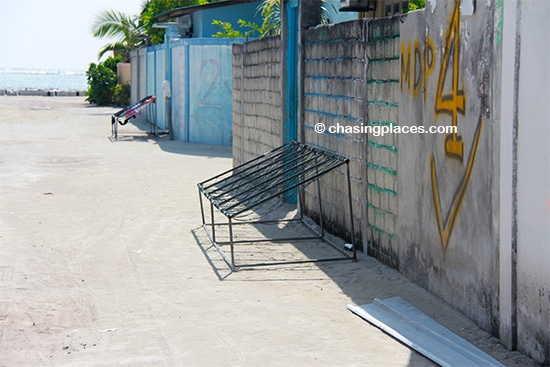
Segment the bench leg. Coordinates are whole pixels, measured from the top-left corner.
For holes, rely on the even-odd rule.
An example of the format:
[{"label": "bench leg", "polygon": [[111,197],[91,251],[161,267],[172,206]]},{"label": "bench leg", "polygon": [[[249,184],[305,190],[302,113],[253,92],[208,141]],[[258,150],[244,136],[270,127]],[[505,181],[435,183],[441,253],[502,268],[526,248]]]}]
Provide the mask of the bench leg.
[{"label": "bench leg", "polygon": [[231,269],[232,271],[236,271],[235,261],[234,254],[233,232],[232,222],[231,217],[228,218],[229,224],[229,240],[230,244],[231,260]]},{"label": "bench leg", "polygon": [[215,227],[214,210],[213,204],[211,203],[210,205],[211,209],[211,217],[212,235],[212,241],[215,242],[216,242]]},{"label": "bench leg", "polygon": [[351,240],[352,241],[353,249],[353,255],[352,257],[353,261],[357,261],[357,246],[355,242],[354,217],[353,214],[352,193],[351,190],[351,183],[350,172],[349,161],[346,165],[347,178],[348,194],[348,198],[350,217]]}]

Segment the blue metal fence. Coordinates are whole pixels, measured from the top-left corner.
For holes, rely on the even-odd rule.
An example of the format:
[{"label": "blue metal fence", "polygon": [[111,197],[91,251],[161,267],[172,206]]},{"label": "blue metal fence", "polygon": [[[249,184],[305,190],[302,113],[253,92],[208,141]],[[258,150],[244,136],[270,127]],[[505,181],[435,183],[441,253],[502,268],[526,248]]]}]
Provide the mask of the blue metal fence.
[{"label": "blue metal fence", "polygon": [[[231,44],[236,43],[242,43],[243,39],[226,39],[199,38],[195,39],[180,39],[169,43],[170,49],[168,53],[165,44],[147,48],[146,64],[147,94],[153,94],[158,97],[156,116],[147,116],[148,120],[153,122],[158,128],[164,130],[168,129],[168,119],[162,87],[163,80],[170,80],[172,96],[171,100],[172,122],[175,139],[194,143],[231,146],[232,142],[231,124],[232,126],[232,61]],[[166,63],[167,54],[171,59]],[[166,70],[168,64],[170,70]]]}]

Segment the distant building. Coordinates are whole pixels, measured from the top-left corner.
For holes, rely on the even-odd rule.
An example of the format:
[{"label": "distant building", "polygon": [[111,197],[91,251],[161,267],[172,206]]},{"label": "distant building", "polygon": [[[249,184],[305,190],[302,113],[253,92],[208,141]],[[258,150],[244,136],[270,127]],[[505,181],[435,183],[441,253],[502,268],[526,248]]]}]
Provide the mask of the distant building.
[{"label": "distant building", "polygon": [[227,0],[208,4],[176,8],[162,14],[157,18],[159,22],[164,22],[170,19],[177,19],[177,25],[179,32],[181,38],[209,38],[220,30],[211,23],[215,20],[232,23],[235,29],[239,29],[238,24],[238,20],[240,19],[261,24],[262,18],[258,10],[261,1],[255,0]]}]

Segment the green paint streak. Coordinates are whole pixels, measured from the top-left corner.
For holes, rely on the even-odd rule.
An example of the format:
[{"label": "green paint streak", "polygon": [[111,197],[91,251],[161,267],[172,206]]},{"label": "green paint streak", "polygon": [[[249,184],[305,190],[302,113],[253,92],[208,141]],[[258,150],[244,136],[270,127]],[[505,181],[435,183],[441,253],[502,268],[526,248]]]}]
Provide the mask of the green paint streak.
[{"label": "green paint streak", "polygon": [[380,165],[376,165],[370,162],[367,162],[367,167],[376,170],[384,171],[392,176],[397,176],[397,171]]},{"label": "green paint streak", "polygon": [[400,33],[398,32],[396,33],[394,33],[388,36],[383,36],[373,37],[368,39],[368,42],[385,41],[395,39],[400,37]]},{"label": "green paint streak", "polygon": [[370,229],[376,232],[378,232],[388,236],[391,238],[394,238],[395,236],[395,234],[391,233],[389,233],[386,231],[376,226],[369,223],[368,226]]},{"label": "green paint streak", "polygon": [[397,147],[395,146],[391,146],[383,144],[379,144],[374,142],[370,140],[368,140],[368,145],[373,147],[377,149],[385,149],[391,151],[395,153],[397,152]]},{"label": "green paint streak", "polygon": [[395,221],[395,216],[396,214],[388,210],[380,208],[376,206],[372,203],[371,202],[367,202],[367,207],[372,208],[375,210],[375,215],[380,215],[384,216],[387,215],[393,217]]},{"label": "green paint streak", "polygon": [[368,104],[380,105],[392,107],[398,108],[399,106],[399,104],[394,102],[390,102],[377,100],[368,100],[367,103]]},{"label": "green paint streak", "polygon": [[373,63],[378,62],[388,62],[394,60],[398,60],[400,59],[400,55],[395,56],[386,58],[368,58],[369,62]]},{"label": "green paint streak", "polygon": [[394,79],[386,79],[388,80],[382,79],[372,79],[368,81],[367,80],[367,84],[383,84],[396,83],[400,83],[400,80]]},{"label": "green paint streak", "polygon": [[398,194],[393,190],[385,188],[383,188],[371,183],[368,183],[367,186],[369,188],[376,191],[389,194],[395,196]]},{"label": "green paint streak", "polygon": [[504,14],[503,7],[504,9],[503,2],[505,0],[496,0],[495,5],[495,12],[494,12],[497,19],[496,25],[495,38],[496,46],[499,48],[502,42],[503,32],[503,18]]}]

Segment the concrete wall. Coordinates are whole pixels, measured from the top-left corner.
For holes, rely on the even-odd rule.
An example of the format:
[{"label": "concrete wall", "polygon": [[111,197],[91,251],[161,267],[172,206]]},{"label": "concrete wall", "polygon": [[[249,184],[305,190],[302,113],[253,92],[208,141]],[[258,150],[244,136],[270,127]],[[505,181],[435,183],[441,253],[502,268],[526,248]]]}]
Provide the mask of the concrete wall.
[{"label": "concrete wall", "polygon": [[398,194],[400,189],[398,185],[398,158],[402,150],[398,145],[398,135],[391,132],[382,134],[378,132],[400,124],[399,117],[399,106],[400,102],[399,83],[400,59],[399,39],[400,25],[402,20],[399,16],[382,20],[370,21],[367,33],[367,51],[368,67],[365,79],[367,86],[367,125],[376,130],[368,135],[367,148],[367,194],[366,203],[368,210],[366,235],[368,240],[368,253],[394,268],[399,268],[400,259],[397,255],[398,211]]},{"label": "concrete wall", "polygon": [[[548,146],[550,139],[550,132],[546,113],[536,101],[550,100],[548,70],[544,74],[534,75],[528,71],[532,60],[544,60],[542,65],[549,65],[548,48],[531,41],[528,45],[522,47],[522,64],[526,67],[521,71],[520,93],[527,91],[526,103],[521,103],[519,114],[521,134],[518,143],[518,197],[517,215],[518,219],[517,279],[518,299],[518,343],[521,349],[544,363],[550,364],[550,272],[548,266],[550,258],[550,199],[550,160],[548,152],[540,149]],[[542,34],[548,34],[548,21],[539,16],[549,13],[548,3],[539,2],[539,8],[545,6],[544,12],[525,12],[523,25],[530,28],[523,35],[532,34],[534,39]],[[537,29],[532,24],[539,24],[542,28]],[[541,34],[543,26],[546,30]]]},{"label": "concrete wall", "polygon": [[[342,154],[350,158],[350,172],[352,183],[354,223],[355,235],[358,246],[362,246],[361,219],[366,214],[366,164],[367,135],[342,132],[331,132],[331,127],[342,126],[360,126],[366,124],[365,111],[366,85],[364,81],[366,69],[365,32],[365,21],[341,23],[331,26],[308,29],[304,35],[303,70],[303,125],[299,130],[302,141]],[[348,191],[345,167],[341,167],[335,174],[328,175],[322,178],[321,195],[326,229],[349,240],[351,236],[351,224],[349,220],[347,200]],[[308,185],[305,190],[304,207],[306,213],[317,220],[319,215],[316,185]]]},{"label": "concrete wall", "polygon": [[242,163],[283,144],[282,132],[281,85],[281,46],[280,37],[270,37],[259,40],[233,45],[233,120],[233,156],[234,166]]},{"label": "concrete wall", "polygon": [[[464,0],[428,2],[425,10],[398,17],[376,20],[361,20],[310,29],[304,32],[300,77],[303,85],[298,131],[300,140],[343,154],[352,160],[353,202],[358,234],[370,254],[390,265],[441,297],[513,349],[518,349],[545,365],[549,363],[550,325],[550,274],[548,270],[550,227],[550,129],[539,101],[549,100],[549,51],[543,46],[549,26],[543,15],[549,13],[549,3],[537,0],[480,2]],[[283,143],[281,104],[276,98],[260,98],[263,89],[272,93],[274,85],[266,81],[278,77],[282,69],[266,40],[247,43],[233,48],[234,88],[233,110],[234,162],[238,164]],[[322,180],[326,228],[346,239],[350,233],[343,175],[341,171]],[[423,128],[456,126],[456,132],[383,134],[333,130],[337,126],[385,128]],[[306,211],[316,218],[317,195],[313,187],[305,191]],[[326,130],[318,132],[320,122]]]},{"label": "concrete wall", "polygon": [[117,79],[119,84],[130,84],[131,80],[131,64],[129,63],[119,63],[116,65],[117,69]]},{"label": "concrete wall", "polygon": [[491,5],[479,3],[472,15],[461,15],[459,3],[438,1],[436,7],[409,14],[401,26],[401,99],[399,107],[399,124],[403,126],[457,126],[457,134],[402,134],[399,138],[399,156],[398,166],[399,234],[399,270],[419,284],[439,295],[485,329],[497,336],[499,328],[499,284],[497,220],[498,203],[493,194],[499,191],[494,158],[494,115],[492,110],[494,69],[492,39],[489,35],[493,34],[493,10]]},{"label": "concrete wall", "polygon": [[517,308],[512,316],[517,325],[517,348],[545,365],[550,365],[550,199],[550,128],[546,109],[540,104],[550,100],[550,52],[547,46],[550,28],[547,16],[550,12],[550,2],[544,1],[526,0],[505,2],[504,13],[511,12],[515,17],[505,19],[515,23],[516,28],[505,41],[505,51],[514,52],[513,78],[503,72],[503,80],[514,80],[512,98],[502,102],[512,105],[511,114],[502,118],[513,117],[507,123],[513,138],[512,143],[506,147],[512,149],[512,155],[502,163],[511,168],[512,175],[505,178],[512,181],[512,200],[508,199],[512,207],[512,222],[503,217],[503,221],[512,225],[505,227],[506,232],[511,233],[512,263],[512,285],[517,291],[513,300]]},{"label": "concrete wall", "polygon": [[[397,264],[396,250],[392,250],[396,238],[397,194],[397,157],[396,136],[336,131],[329,131],[329,127],[360,127],[370,125],[379,127],[397,123],[399,75],[398,17],[389,22],[379,21],[372,22],[360,21],[346,22],[305,31],[303,41],[303,96],[299,140],[348,156],[351,160],[350,167],[356,244],[361,247],[368,243],[370,253],[393,266]],[[257,40],[233,47],[233,158],[236,165],[283,144],[281,101],[280,37],[275,37],[265,40]],[[351,224],[349,220],[347,203],[341,199],[347,196],[346,168],[341,168],[337,173],[323,178],[322,191],[325,228],[347,240],[351,239]],[[303,194],[305,211],[313,218],[319,218],[316,185],[310,185]],[[318,133],[315,126],[320,123],[326,129]],[[367,120],[367,114],[373,115],[371,119]]]},{"label": "concrete wall", "polygon": [[135,103],[146,96],[146,72],[147,74],[146,65],[146,48],[140,48],[140,49],[132,51],[130,56],[131,74],[131,103]]}]

